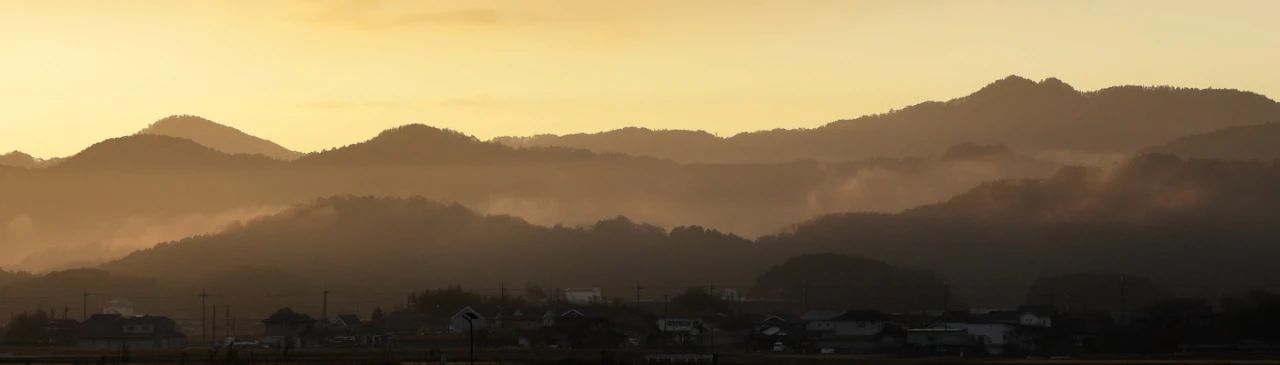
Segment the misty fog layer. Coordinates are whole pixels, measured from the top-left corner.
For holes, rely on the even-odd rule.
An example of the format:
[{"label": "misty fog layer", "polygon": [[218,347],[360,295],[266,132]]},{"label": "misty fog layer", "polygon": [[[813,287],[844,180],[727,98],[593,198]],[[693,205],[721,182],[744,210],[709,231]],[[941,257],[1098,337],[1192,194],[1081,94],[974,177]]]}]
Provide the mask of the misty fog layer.
[{"label": "misty fog layer", "polygon": [[769,233],[819,214],[850,211],[898,211],[923,204],[941,201],[982,182],[994,179],[1048,176],[1057,165],[1022,156],[1001,146],[958,145],[936,158],[877,159],[842,163],[795,162],[770,164],[683,164],[660,160],[550,148],[517,149],[422,125],[411,125],[385,132],[370,141],[308,155],[288,163],[258,155],[229,155],[185,139],[145,134],[106,140],[47,169],[0,169],[0,223],[0,247],[10,252],[0,266],[40,270],[102,261],[166,240],[215,231],[229,223],[273,212],[281,207],[332,195],[421,196],[444,202],[457,202],[482,212],[512,214],[538,224],[584,224],[619,215],[665,227],[694,224],[751,237]]},{"label": "misty fog layer", "polygon": [[[227,292],[260,295],[277,290],[307,294],[307,290],[326,287],[360,297],[393,303],[409,290],[450,285],[491,289],[496,283],[533,284],[549,287],[602,287],[617,296],[639,282],[655,291],[709,285],[744,289],[762,297],[795,297],[794,281],[809,276],[832,276],[817,270],[776,268],[788,258],[813,253],[836,253],[883,262],[854,265],[869,278],[888,275],[904,280],[939,275],[956,294],[956,304],[981,308],[1015,305],[1030,297],[1042,302],[1055,281],[1098,283],[1097,275],[1133,275],[1178,295],[1213,295],[1254,290],[1278,275],[1273,259],[1280,256],[1279,233],[1273,228],[1280,196],[1272,187],[1280,181],[1280,167],[1274,164],[1189,160],[1150,154],[1111,169],[1065,167],[1051,178],[994,182],[978,187],[945,202],[895,214],[849,213],[824,216],[754,241],[693,225],[665,229],[624,218],[604,220],[583,227],[539,226],[516,217],[482,215],[467,208],[418,198],[339,197],[313,201],[220,233],[170,242],[101,266],[116,277],[146,280],[177,291],[211,286]],[[894,308],[929,308],[937,303],[917,298],[894,303]],[[920,280],[920,292],[936,292],[937,280]],[[250,274],[263,280],[235,281]],[[881,290],[868,283],[857,290]]]}]

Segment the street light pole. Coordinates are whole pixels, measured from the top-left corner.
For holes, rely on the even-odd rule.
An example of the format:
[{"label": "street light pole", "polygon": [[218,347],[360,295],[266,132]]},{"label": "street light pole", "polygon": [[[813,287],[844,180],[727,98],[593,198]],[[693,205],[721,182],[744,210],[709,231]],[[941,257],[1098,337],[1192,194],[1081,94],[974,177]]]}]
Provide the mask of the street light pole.
[{"label": "street light pole", "polygon": [[475,364],[475,346],[474,329],[474,325],[473,321],[479,317],[473,313],[468,311],[463,313],[463,318],[467,320],[469,331],[470,355],[470,364],[473,365]]}]

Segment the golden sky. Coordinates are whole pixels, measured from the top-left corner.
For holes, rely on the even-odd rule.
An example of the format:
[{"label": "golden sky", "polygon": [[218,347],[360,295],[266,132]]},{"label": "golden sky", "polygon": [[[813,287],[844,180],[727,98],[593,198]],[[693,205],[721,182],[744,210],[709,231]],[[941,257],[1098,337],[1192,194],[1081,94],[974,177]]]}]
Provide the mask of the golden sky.
[{"label": "golden sky", "polygon": [[22,150],[41,157],[66,156],[107,137],[129,134],[168,114],[197,114],[307,152],[363,140],[388,127],[418,121],[482,137],[598,131],[633,125],[657,128],[703,129],[723,135],[756,129],[812,127],[834,120],[890,110],[925,100],[955,98],[1011,73],[1033,78],[1058,77],[1084,90],[1119,84],[1158,84],[1245,89],[1280,96],[1280,1],[1032,1],[750,1],[622,1],[428,1],[128,1],[0,0],[0,150]]}]

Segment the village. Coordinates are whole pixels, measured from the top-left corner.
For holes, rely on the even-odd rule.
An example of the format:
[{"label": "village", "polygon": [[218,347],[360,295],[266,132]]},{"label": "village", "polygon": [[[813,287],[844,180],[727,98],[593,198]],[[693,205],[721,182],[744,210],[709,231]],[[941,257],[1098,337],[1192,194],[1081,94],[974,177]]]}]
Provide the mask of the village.
[{"label": "village", "polygon": [[[1152,320],[1140,312],[1067,312],[1043,305],[994,310],[928,310],[890,313],[869,309],[847,308],[807,308],[783,301],[743,298],[733,289],[701,287],[659,300],[609,301],[600,288],[569,288],[547,301],[531,302],[514,298],[481,298],[456,288],[442,289],[414,298],[407,307],[363,316],[356,313],[328,313],[327,303],[320,313],[306,313],[284,306],[253,325],[254,331],[231,328],[227,317],[220,329],[215,306],[194,327],[163,315],[131,313],[117,302],[81,321],[47,314],[38,347],[119,354],[151,350],[202,350],[233,358],[237,352],[284,354],[322,349],[410,351],[431,359],[449,351],[466,350],[474,357],[474,352],[517,349],[532,351],[571,350],[624,350],[656,356],[697,356],[726,353],[817,356],[878,355],[895,357],[1016,358],[1084,355],[1106,353],[1124,342],[1122,336]],[[1193,350],[1270,352],[1277,349],[1261,344],[1220,344]],[[459,302],[469,297],[474,303]]]}]

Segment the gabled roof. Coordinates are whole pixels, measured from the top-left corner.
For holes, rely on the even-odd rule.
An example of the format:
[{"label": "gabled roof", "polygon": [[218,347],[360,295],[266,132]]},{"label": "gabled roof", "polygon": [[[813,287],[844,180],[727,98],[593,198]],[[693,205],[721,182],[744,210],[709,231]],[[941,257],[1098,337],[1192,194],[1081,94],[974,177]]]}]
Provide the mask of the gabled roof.
[{"label": "gabled roof", "polygon": [[803,313],[800,318],[803,321],[826,321],[831,320],[845,313],[845,310],[810,310],[810,311]]},{"label": "gabled roof", "polygon": [[288,307],[280,309],[262,322],[265,324],[312,324],[316,321],[308,315],[296,312]]},{"label": "gabled roof", "polygon": [[1022,313],[1014,311],[992,311],[983,316],[982,320],[990,322],[1001,323],[1015,323],[1019,322]]},{"label": "gabled roof", "polygon": [[474,314],[482,320],[488,317],[481,311],[474,308],[470,306],[464,306],[453,313],[449,318],[458,318],[465,312],[469,312]]},{"label": "gabled roof", "polygon": [[1023,314],[1030,314],[1047,317],[1053,315],[1057,312],[1053,307],[1044,305],[1022,305],[1017,310]]},{"label": "gabled roof", "polygon": [[847,311],[840,315],[831,319],[834,321],[857,321],[861,322],[884,321],[888,319],[888,316],[881,312],[872,310],[854,310],[850,311]]},{"label": "gabled roof", "polygon": [[[80,328],[80,337],[85,338],[144,338],[167,337],[184,337],[181,333],[177,331],[175,322],[171,318],[160,316],[151,316],[125,317],[118,314],[95,314],[85,321]],[[152,326],[153,332],[149,333],[124,333],[124,326]]]},{"label": "gabled roof", "polygon": [[117,337],[123,334],[120,323],[122,318],[119,314],[94,314],[81,325],[81,337],[92,338],[104,338]]},{"label": "gabled roof", "polygon": [[400,311],[394,311],[385,317],[383,321],[385,330],[389,332],[414,332],[428,325],[430,321],[427,314],[418,312]]},{"label": "gabled roof", "polygon": [[345,326],[354,328],[362,325],[363,323],[357,315],[351,314],[340,314],[335,317],[335,323],[341,324]]}]

